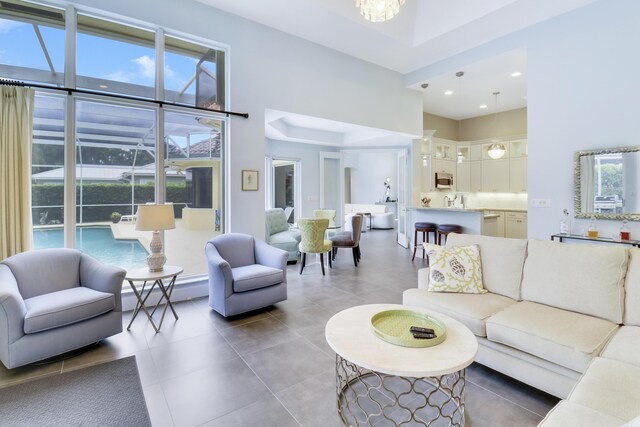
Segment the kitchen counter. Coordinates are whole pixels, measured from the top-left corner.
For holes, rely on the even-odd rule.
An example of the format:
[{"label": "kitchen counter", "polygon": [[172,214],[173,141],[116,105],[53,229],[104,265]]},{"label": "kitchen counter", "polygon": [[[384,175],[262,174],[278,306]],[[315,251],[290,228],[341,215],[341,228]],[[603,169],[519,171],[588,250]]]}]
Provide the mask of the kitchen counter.
[{"label": "kitchen counter", "polygon": [[455,224],[461,226],[464,234],[482,234],[483,220],[483,215],[484,209],[478,209],[474,208],[470,209],[438,207],[412,207],[409,208],[411,220],[410,238],[412,238],[415,227],[415,222],[429,222],[439,224]]}]

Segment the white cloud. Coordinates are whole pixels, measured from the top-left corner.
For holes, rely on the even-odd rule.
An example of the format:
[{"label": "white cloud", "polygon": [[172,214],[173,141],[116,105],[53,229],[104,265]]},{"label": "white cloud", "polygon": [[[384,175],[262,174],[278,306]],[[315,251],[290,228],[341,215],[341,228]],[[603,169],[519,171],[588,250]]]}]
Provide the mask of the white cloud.
[{"label": "white cloud", "polygon": [[103,77],[107,80],[116,81],[120,82],[127,83],[131,82],[131,77],[130,73],[127,73],[123,71],[116,71],[116,72],[109,74],[108,74]]},{"label": "white cloud", "polygon": [[131,60],[138,65],[138,73],[144,77],[152,79],[155,77],[155,60],[150,57],[145,55]]},{"label": "white cloud", "polygon": [[2,19],[0,19],[0,33],[8,33],[14,28],[16,28],[27,24],[20,22],[13,21]]}]

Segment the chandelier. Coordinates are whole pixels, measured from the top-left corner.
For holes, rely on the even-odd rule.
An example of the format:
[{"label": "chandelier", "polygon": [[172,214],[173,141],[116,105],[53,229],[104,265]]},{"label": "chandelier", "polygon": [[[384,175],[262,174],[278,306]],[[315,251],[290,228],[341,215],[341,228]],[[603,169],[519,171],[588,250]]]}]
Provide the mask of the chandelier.
[{"label": "chandelier", "polygon": [[360,10],[361,15],[367,20],[373,22],[383,22],[392,19],[395,15],[399,13],[400,6],[404,4],[406,0],[355,0],[356,5]]}]

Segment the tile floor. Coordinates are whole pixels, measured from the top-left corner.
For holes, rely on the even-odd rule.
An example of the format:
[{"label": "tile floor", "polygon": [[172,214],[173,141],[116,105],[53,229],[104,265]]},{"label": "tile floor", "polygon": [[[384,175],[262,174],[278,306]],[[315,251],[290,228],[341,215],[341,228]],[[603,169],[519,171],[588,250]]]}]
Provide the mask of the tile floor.
[{"label": "tile floor", "polygon": [[[180,320],[167,317],[160,333],[156,335],[143,314],[138,317],[130,330],[103,341],[89,350],[70,359],[41,366],[29,366],[8,371],[0,364],[0,387],[131,355],[136,357],[151,419],[154,426],[339,426],[335,405],[334,355],[324,339],[324,324],[334,313],[354,305],[373,303],[401,303],[402,290],[416,286],[418,269],[425,265],[418,255],[412,264],[410,251],[396,245],[394,231],[375,230],[362,235],[362,260],[358,268],[354,268],[349,250],[341,250],[331,270],[323,278],[319,264],[309,264],[302,275],[298,275],[298,265],[290,265],[288,272],[288,300],[261,311],[227,320],[209,309],[206,298],[175,304]],[[474,364],[467,369],[466,399],[468,426],[535,426],[557,402],[555,398],[482,366]],[[125,327],[131,314],[125,313]]]}]

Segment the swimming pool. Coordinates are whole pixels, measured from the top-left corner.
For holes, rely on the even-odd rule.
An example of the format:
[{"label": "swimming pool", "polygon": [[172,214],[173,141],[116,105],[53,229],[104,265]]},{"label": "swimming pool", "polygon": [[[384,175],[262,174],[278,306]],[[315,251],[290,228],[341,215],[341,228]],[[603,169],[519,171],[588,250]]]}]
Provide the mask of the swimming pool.
[{"label": "swimming pool", "polygon": [[[148,253],[138,240],[116,240],[113,236],[110,227],[97,227],[78,227],[76,230],[76,247],[81,251],[103,262],[121,267],[127,269],[145,266]],[[56,248],[63,247],[64,243],[63,228],[54,228],[52,229],[34,229],[34,248]]]}]

